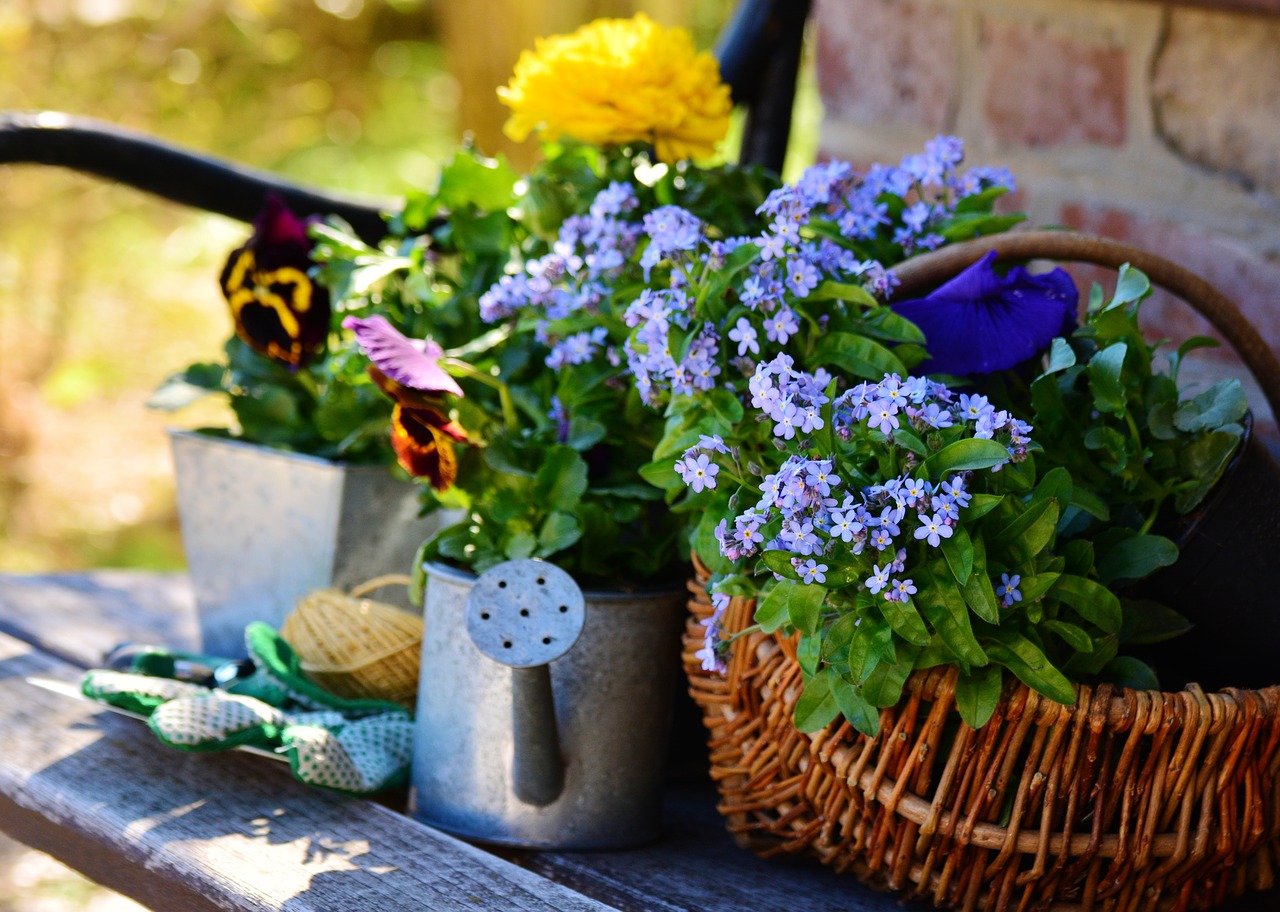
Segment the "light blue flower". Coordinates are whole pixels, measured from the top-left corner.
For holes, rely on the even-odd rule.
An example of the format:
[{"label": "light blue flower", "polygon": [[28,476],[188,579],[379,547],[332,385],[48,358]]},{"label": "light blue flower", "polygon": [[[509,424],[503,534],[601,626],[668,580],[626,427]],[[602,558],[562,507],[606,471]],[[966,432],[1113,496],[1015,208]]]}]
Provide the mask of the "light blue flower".
[{"label": "light blue flower", "polygon": [[827,564],[819,564],[813,559],[809,559],[804,564],[797,568],[803,582],[807,584],[816,583],[824,583],[826,580],[825,572],[829,569]]},{"label": "light blue flower", "polygon": [[926,539],[929,545],[936,547],[940,546],[941,538],[949,538],[954,534],[951,526],[947,525],[941,514],[936,513],[929,517],[921,517],[921,524],[914,532],[915,540]]},{"label": "light blue flower", "polygon": [[1004,606],[1008,607],[1021,600],[1022,596],[1017,588],[1020,584],[1022,578],[1017,574],[1010,575],[1006,573],[1001,573],[1001,585],[996,588],[996,596],[1002,597]]}]

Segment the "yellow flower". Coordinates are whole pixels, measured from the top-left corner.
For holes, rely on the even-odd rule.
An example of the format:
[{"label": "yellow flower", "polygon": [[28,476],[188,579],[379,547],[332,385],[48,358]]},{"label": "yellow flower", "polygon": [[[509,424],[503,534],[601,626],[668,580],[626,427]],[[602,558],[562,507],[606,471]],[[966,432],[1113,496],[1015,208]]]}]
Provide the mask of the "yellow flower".
[{"label": "yellow flower", "polygon": [[599,19],[571,33],[537,40],[536,50],[522,53],[509,84],[497,91],[501,101],[513,110],[504,130],[514,140],[521,141],[536,129],[549,141],[567,135],[579,141],[601,146],[643,141],[653,143],[658,159],[668,162],[712,155],[716,142],[726,134],[731,106],[729,88],[720,81],[717,60],[708,52],[696,52],[689,32],[680,28],[663,28],[641,13],[630,19]]}]

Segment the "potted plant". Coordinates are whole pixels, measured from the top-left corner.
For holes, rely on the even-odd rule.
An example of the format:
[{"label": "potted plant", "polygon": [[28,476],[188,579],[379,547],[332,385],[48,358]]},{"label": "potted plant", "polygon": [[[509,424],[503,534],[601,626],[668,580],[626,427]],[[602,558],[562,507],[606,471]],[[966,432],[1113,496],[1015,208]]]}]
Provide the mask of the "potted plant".
[{"label": "potted plant", "polygon": [[[627,374],[625,307],[648,271],[639,212],[676,199],[737,234],[776,181],[759,171],[726,167],[694,168],[685,159],[709,154],[728,126],[729,98],[709,54],[695,52],[687,32],[659,27],[642,15],[630,20],[600,20],[571,35],[547,39],[521,61],[505,93],[516,134],[536,126],[549,141],[546,160],[520,180],[505,165],[463,150],[445,171],[437,191],[412,199],[381,250],[365,247],[346,234],[328,232],[322,253],[325,275],[373,274],[378,280],[341,298],[355,311],[385,310],[387,296],[427,295],[483,322],[468,340],[447,341],[439,328],[406,334],[377,317],[347,321],[371,360],[371,374],[395,404],[392,438],[402,465],[423,481],[427,506],[455,508],[464,518],[427,539],[417,568],[425,575],[426,632],[412,807],[428,823],[481,840],[544,847],[605,847],[645,842],[659,832],[667,723],[677,671],[674,665],[688,570],[687,514],[673,513],[640,474],[663,432],[663,419],[646,407]],[[585,592],[581,634],[564,657],[545,656],[535,667],[508,667],[501,654],[485,654],[465,622],[466,605],[497,573],[520,572],[530,558],[545,569],[511,591],[538,591],[563,577]],[[601,84],[616,84],[649,100],[626,113],[597,100]],[[448,679],[451,698],[439,700],[434,683]],[[558,608],[569,616],[576,597],[566,593]],[[486,602],[484,620],[498,615],[498,602]]]},{"label": "potted plant", "polygon": [[[1072,459],[1089,441],[1102,450],[1111,418],[1174,429],[1172,448],[1194,454],[1198,432],[1237,436],[1238,401],[1228,386],[1190,400],[1150,367],[1151,349],[1132,335],[1133,304],[1146,293],[1146,279],[1128,270],[1111,301],[1098,300],[1077,329],[1074,286],[1062,272],[993,271],[988,263],[927,299],[948,309],[949,328],[931,324],[916,302],[879,303],[893,282],[873,265],[856,264],[863,284],[828,285],[789,261],[795,287],[776,297],[759,330],[752,260],[776,242],[752,240],[744,271],[726,283],[696,272],[675,298],[719,369],[716,390],[688,390],[670,365],[693,345],[638,320],[632,348],[657,369],[636,373],[642,390],[659,390],[672,421],[647,473],[677,507],[700,511],[698,546],[709,594],[691,601],[696,621],[686,633],[685,667],[717,748],[713,763],[725,813],[739,839],[767,853],[804,851],[877,883],[959,907],[979,902],[996,909],[1106,894],[1121,903],[1176,893],[1190,908],[1206,907],[1227,892],[1228,868],[1178,850],[1191,832],[1238,832],[1231,894],[1266,883],[1266,844],[1280,834],[1280,820],[1264,813],[1245,828],[1232,810],[1275,772],[1271,746],[1247,755],[1228,777],[1217,774],[1207,733],[1214,724],[1220,738],[1270,745],[1280,730],[1275,688],[1208,696],[1195,685],[1180,694],[1134,691],[1154,680],[1129,647],[1184,626],[1142,601],[1120,598],[1105,585],[1140,577],[1167,560],[1169,546],[1143,527],[1161,497],[1195,489],[1174,465],[1137,455],[1159,478],[1156,495],[1091,470],[1072,473]],[[779,192],[799,229],[782,252],[813,250],[818,237],[836,242],[826,224],[858,206],[858,193],[804,180]],[[896,329],[888,355],[931,378],[909,377],[866,340],[886,324]],[[1000,235],[967,245],[962,255],[923,254],[963,265],[1004,244]],[[924,194],[904,180],[900,197],[876,190],[886,217]],[[637,306],[672,300],[668,275],[659,273]],[[1158,782],[1177,736],[1182,776]],[[1134,501],[1151,496],[1140,521],[1126,527]],[[1120,335],[1135,352],[1107,353]],[[910,277],[914,258],[892,264]],[[1039,442],[1033,416],[1051,442]],[[1008,245],[1034,258],[1037,248]]]},{"label": "potted plant", "polygon": [[212,655],[242,655],[245,624],[256,619],[277,625],[302,596],[324,586],[349,587],[377,575],[402,570],[433,523],[420,518],[415,489],[403,475],[396,477],[385,427],[390,405],[364,373],[363,361],[324,284],[316,281],[307,226],[286,209],[279,197],[269,197],[248,241],[231,254],[219,280],[236,327],[222,362],[194,364],[168,379],[152,397],[150,405],[170,412],[208,394],[225,395],[237,422],[235,429],[212,428],[171,432],[184,546],[195,591],[204,650]]}]

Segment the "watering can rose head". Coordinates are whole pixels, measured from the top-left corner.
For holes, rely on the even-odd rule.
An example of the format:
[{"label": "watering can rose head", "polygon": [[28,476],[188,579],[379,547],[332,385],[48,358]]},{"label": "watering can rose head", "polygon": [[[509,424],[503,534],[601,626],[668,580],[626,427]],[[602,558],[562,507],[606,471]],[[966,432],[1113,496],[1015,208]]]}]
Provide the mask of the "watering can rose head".
[{"label": "watering can rose head", "polygon": [[293,368],[301,367],[324,345],[328,336],[331,312],[329,291],[309,278],[312,246],[305,223],[292,213],[278,195],[271,194],[254,224],[254,232],[247,242],[231,254],[222,272],[219,283],[231,309],[236,335],[257,353]]},{"label": "watering can rose head", "polygon": [[505,127],[507,134],[519,142],[536,130],[549,142],[566,135],[581,142],[602,146],[616,146],[637,142],[653,143],[657,159],[668,162],[710,156],[727,131],[731,106],[729,88],[720,81],[717,62],[709,52],[696,53],[689,32],[679,28],[664,28],[641,13],[630,19],[599,19],[571,33],[538,40],[536,50],[522,53],[509,85],[498,90],[499,97],[513,112]]}]

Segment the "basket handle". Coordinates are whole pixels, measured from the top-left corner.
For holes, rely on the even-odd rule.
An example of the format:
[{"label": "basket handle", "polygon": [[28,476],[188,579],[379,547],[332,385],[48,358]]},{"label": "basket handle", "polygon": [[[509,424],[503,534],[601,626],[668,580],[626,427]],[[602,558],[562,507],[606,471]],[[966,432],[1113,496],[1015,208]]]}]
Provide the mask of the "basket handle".
[{"label": "basket handle", "polygon": [[1043,259],[1087,263],[1117,269],[1126,262],[1145,273],[1152,282],[1181,298],[1209,321],[1233,347],[1260,386],[1274,416],[1280,421],[1280,359],[1229,298],[1197,274],[1152,252],[1103,237],[1070,231],[1043,230],[991,235],[963,242],[910,258],[893,269],[901,283],[894,296],[901,298],[914,297],[954,276],[993,249],[998,257],[1018,260]]},{"label": "basket handle", "polygon": [[379,588],[393,585],[412,586],[412,578],[404,574],[387,574],[370,579],[352,587],[349,594],[353,598],[360,598]]}]

